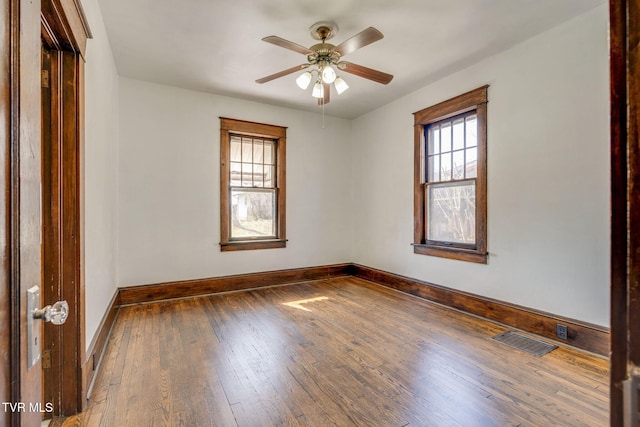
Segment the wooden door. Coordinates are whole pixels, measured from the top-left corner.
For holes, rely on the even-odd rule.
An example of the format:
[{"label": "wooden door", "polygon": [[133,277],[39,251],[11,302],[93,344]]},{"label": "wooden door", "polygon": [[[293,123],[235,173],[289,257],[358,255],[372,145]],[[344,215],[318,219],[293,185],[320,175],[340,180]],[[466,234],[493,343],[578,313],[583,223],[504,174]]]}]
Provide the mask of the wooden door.
[{"label": "wooden door", "polygon": [[[11,368],[10,361],[11,331],[10,327],[11,313],[11,283],[10,269],[8,262],[10,250],[9,228],[9,184],[8,173],[10,169],[9,155],[10,147],[10,103],[11,84],[10,77],[11,61],[10,42],[11,38],[10,27],[11,18],[9,2],[2,2],[0,8],[0,49],[3,53],[0,57],[0,164],[2,169],[0,173],[0,192],[2,196],[0,214],[0,256],[2,260],[0,278],[0,401],[8,403],[11,399]],[[9,413],[0,410],[0,426],[9,425],[10,420]]]},{"label": "wooden door", "polygon": [[[84,360],[84,310],[81,256],[81,217],[82,115],[83,55],[89,33],[79,0],[7,0],[0,2],[0,89],[0,191],[2,198],[0,213],[0,247],[2,263],[0,269],[0,396],[3,406],[0,410],[0,426],[39,425],[44,413],[50,411],[54,402],[44,401],[42,393],[42,370],[40,361],[29,367],[27,344],[27,290],[37,285],[42,287],[43,258],[41,133],[42,129],[41,104],[41,47],[44,34],[57,36],[56,55],[65,64],[59,68],[67,73],[60,77],[62,89],[66,91],[64,113],[59,115],[67,120],[64,130],[57,132],[68,145],[66,162],[70,167],[66,185],[70,186],[68,204],[71,214],[65,218],[67,253],[62,279],[70,291],[61,298],[69,300],[73,313],[62,330],[64,349],[65,369],[61,368],[59,377],[63,377],[69,411],[76,412],[82,408],[86,391],[81,365]],[[47,399],[61,401],[60,396],[51,394]],[[54,302],[42,299],[41,304]],[[40,321],[35,321],[36,328],[40,328]]]},{"label": "wooden door", "polygon": [[6,375],[7,360],[9,368],[9,386],[4,388],[3,393],[9,393],[2,416],[2,422],[7,425],[38,425],[42,416],[41,385],[41,370],[39,362],[30,368],[27,358],[27,309],[26,301],[27,289],[40,284],[41,276],[41,215],[40,192],[41,179],[40,154],[40,2],[36,0],[11,0],[3,2],[0,29],[2,40],[2,95],[0,107],[2,122],[0,128],[3,138],[1,185],[3,197],[3,225],[1,234],[3,255],[2,270],[2,294],[0,310],[3,319],[0,335],[4,344],[8,341],[9,345],[2,350],[2,368]]}]

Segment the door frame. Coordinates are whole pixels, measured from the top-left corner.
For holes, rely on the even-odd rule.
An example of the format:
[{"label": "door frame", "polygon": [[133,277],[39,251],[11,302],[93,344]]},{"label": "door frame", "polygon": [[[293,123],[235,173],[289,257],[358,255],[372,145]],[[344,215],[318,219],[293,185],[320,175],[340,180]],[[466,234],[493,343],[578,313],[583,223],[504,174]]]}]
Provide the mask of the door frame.
[{"label": "door frame", "polygon": [[79,109],[77,85],[80,59],[75,53],[64,51],[55,34],[50,33],[46,14],[43,13],[43,66],[43,74],[42,103],[42,237],[43,275],[41,293],[43,304],[49,304],[63,299],[70,305],[69,316],[64,325],[57,326],[44,322],[42,340],[43,402],[52,402],[54,416],[63,416],[77,413],[82,407],[80,364],[82,360],[81,351],[84,347],[81,300],[78,290],[81,282],[80,241],[82,235],[78,224],[80,203],[77,114]]},{"label": "door frame", "polygon": [[59,299],[68,301],[70,309],[66,323],[61,326],[44,325],[43,351],[49,352],[50,368],[43,370],[44,396],[53,401],[53,416],[69,416],[82,411],[86,404],[86,385],[84,381],[86,362],[84,292],[83,192],[84,122],[84,57],[87,38],[91,36],[80,2],[73,0],[41,0],[41,42],[51,54],[51,65],[56,68],[48,75],[49,85],[55,95],[48,106],[41,104],[41,108],[47,110],[52,128],[57,132],[44,132],[48,142],[42,141],[42,147],[53,148],[54,157],[48,159],[55,173],[55,178],[51,179],[50,170],[42,170],[43,202],[50,205],[41,211],[49,214],[47,220],[42,219],[42,225],[47,224],[52,229],[43,231],[43,253],[46,247],[47,256],[43,255],[43,272],[48,272],[51,265],[56,264],[52,270],[56,277],[47,283],[43,280],[42,292],[44,304],[50,304]]},{"label": "door frame", "polygon": [[[612,427],[625,425],[625,418],[632,408],[625,406],[624,384],[631,378],[640,376],[640,53],[637,48],[640,37],[640,5],[637,0],[609,0],[610,36],[610,107],[611,191],[611,303],[610,404],[610,423]],[[636,388],[636,406],[638,392]]]}]

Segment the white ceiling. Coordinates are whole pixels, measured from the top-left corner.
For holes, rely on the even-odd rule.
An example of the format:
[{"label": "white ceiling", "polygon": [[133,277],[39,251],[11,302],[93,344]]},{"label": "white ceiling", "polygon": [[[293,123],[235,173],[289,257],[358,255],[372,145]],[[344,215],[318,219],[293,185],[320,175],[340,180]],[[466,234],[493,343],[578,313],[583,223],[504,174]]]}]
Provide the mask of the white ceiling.
[{"label": "white ceiling", "polygon": [[394,80],[386,86],[349,74],[342,75],[351,87],[339,97],[334,91],[324,113],[338,117],[355,118],[488,56],[496,53],[597,6],[606,0],[394,0],[272,0],[259,2],[255,0],[99,0],[119,74],[127,77],[310,111],[319,111],[311,92],[299,89],[294,82],[298,72],[264,84],[255,83],[256,79],[306,62],[304,55],[260,41],[265,36],[276,35],[307,47],[318,42],[310,37],[309,27],[317,21],[334,21],[340,29],[330,43],[337,44],[372,25],[386,36],[381,40],[345,56],[345,60],[393,74]]}]

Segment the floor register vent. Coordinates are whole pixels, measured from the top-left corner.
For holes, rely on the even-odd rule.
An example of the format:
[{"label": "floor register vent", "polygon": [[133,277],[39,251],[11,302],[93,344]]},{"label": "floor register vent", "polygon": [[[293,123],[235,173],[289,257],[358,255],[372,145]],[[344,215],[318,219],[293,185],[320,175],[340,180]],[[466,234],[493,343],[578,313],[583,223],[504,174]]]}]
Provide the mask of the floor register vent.
[{"label": "floor register vent", "polygon": [[540,357],[552,351],[558,347],[553,345],[534,339],[528,337],[512,331],[508,331],[491,338],[497,341],[523,351],[527,352],[536,356]]}]

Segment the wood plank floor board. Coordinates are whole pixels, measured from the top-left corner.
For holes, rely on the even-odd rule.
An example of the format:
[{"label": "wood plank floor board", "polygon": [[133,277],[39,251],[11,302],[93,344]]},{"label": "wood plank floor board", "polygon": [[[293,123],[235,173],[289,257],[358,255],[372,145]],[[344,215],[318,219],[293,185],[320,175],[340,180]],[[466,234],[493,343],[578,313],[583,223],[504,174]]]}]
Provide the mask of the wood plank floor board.
[{"label": "wood plank floor board", "polygon": [[156,303],[121,307],[86,412],[67,420],[64,425],[109,426],[419,426],[604,426],[608,424],[608,361],[564,346],[540,358],[491,340],[506,328],[351,276],[332,279]]},{"label": "wood plank floor board", "polygon": [[[228,305],[233,309],[223,312],[218,310],[217,315],[226,321],[210,321],[213,329],[228,357],[218,361],[223,386],[230,391],[229,395],[232,411],[239,422],[246,425],[294,425],[299,414],[293,413],[285,403],[281,403],[276,388],[284,382],[270,362],[277,359],[277,355],[272,351],[281,347],[273,330],[269,325],[268,313],[249,300],[247,305],[254,310],[252,314],[243,308],[235,307],[234,303]],[[263,395],[274,396],[274,399],[265,400]],[[245,404],[247,400],[253,403],[250,405]],[[279,404],[274,406],[274,400]]]}]

